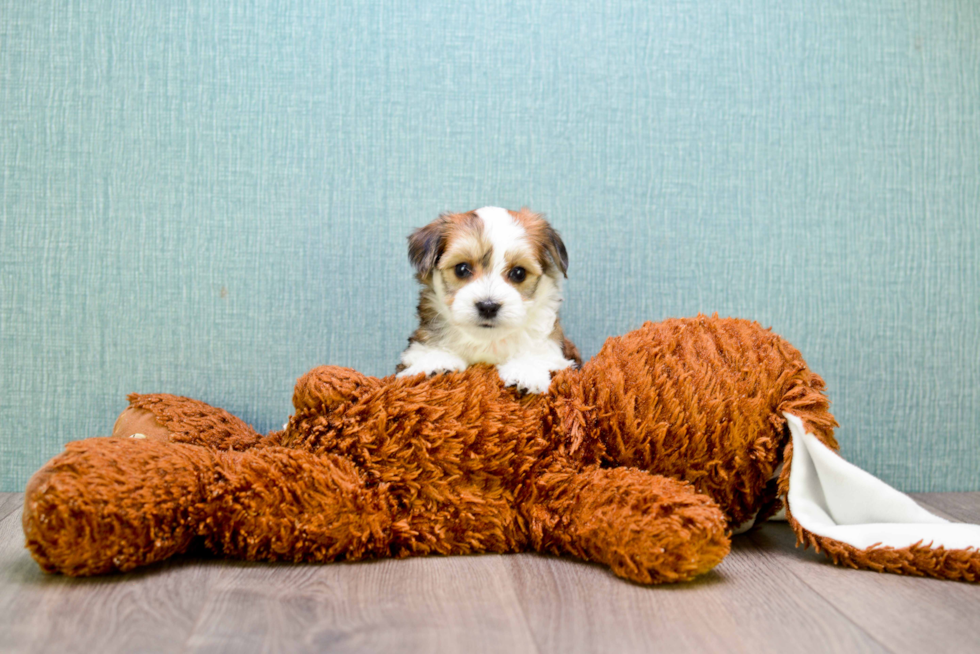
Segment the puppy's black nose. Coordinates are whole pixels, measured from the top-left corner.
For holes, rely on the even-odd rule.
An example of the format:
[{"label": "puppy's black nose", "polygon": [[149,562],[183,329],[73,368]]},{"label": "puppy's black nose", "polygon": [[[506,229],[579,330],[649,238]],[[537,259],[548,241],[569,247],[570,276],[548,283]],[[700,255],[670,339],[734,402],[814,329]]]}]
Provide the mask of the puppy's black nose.
[{"label": "puppy's black nose", "polygon": [[491,319],[496,316],[501,306],[500,303],[489,300],[484,300],[476,303],[475,305],[480,316],[485,319]]}]

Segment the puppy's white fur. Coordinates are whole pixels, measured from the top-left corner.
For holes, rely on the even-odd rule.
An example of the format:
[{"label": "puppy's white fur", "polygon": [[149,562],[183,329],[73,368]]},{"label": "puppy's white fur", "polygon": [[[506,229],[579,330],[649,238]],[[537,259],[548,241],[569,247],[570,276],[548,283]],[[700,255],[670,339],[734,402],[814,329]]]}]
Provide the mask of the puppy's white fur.
[{"label": "puppy's white fur", "polygon": [[[506,209],[486,207],[472,212],[478,220],[479,237],[487,256],[471,281],[455,289],[448,289],[445,274],[420,268],[419,279],[424,286],[419,311],[423,323],[410,340],[410,345],[401,355],[400,377],[464,369],[475,363],[495,364],[504,383],[532,393],[543,393],[549,388],[552,373],[579,362],[577,350],[564,337],[559,324],[559,310],[562,300],[562,278],[567,261],[559,237],[542,219],[529,213],[523,215],[526,223],[547,230],[558,243],[546,251],[541,245],[541,238],[531,239],[524,226]],[[437,245],[436,261],[458,255],[456,249],[472,247],[474,239],[449,225]],[[508,275],[516,260],[540,262],[532,289],[522,292]],[[476,306],[480,301],[500,304],[496,314],[489,322]],[[542,225],[527,220],[541,220]]]}]

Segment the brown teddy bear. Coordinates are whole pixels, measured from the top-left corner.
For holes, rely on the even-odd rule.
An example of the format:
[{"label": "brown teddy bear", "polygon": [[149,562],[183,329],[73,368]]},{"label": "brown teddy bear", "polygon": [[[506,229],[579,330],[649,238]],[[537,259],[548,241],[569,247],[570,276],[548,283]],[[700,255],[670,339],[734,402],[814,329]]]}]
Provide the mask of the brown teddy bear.
[{"label": "brown teddy bear", "polygon": [[[327,366],[314,369],[298,381],[294,395],[295,414],[284,429],[263,436],[227,412],[190,399],[168,395],[134,395],[115,426],[114,437],[72,442],[31,478],[26,491],[23,524],[29,550],[44,570],[78,576],[125,571],[187,551],[197,544],[218,555],[253,560],[320,562],[394,556],[534,551],[573,556],[607,565],[618,575],[640,583],[680,582],[711,569],[728,553],[732,528],[772,515],[790,488],[792,446],[805,435],[836,460],[834,426],[820,377],[810,371],[795,348],[754,322],[700,316],[653,324],[609,341],[582,369],[558,371],[546,395],[524,395],[504,386],[491,366],[475,366],[463,372],[405,379],[368,377],[349,369]],[[791,491],[789,504],[816,516],[814,532],[789,515],[800,541],[826,549],[835,561],[852,566],[970,580],[980,579],[980,558],[974,543],[953,550],[910,540],[907,546],[855,546],[844,539],[820,534],[820,513],[834,512],[818,499],[795,499]]]}]

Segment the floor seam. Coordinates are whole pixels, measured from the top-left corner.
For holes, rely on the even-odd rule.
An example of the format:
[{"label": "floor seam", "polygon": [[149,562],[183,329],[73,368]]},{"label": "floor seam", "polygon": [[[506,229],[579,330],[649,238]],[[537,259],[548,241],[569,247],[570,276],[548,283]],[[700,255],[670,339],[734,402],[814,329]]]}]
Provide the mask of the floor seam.
[{"label": "floor seam", "polygon": [[[17,510],[23,506],[23,493],[16,493],[13,492],[1,494],[4,496],[2,504],[4,513],[0,517],[0,522],[4,521],[14,514]],[[20,501],[13,500],[13,496],[17,496],[20,495]]]},{"label": "floor seam", "polygon": [[518,560],[512,557],[520,556],[523,553],[515,553],[507,555],[508,580],[511,591],[517,606],[526,630],[537,654],[541,654],[542,650],[541,646],[531,626],[526,610],[526,608],[519,595],[515,583],[515,579],[514,566],[519,564]]},{"label": "floor seam", "polygon": [[[223,575],[218,575],[217,580],[213,583],[209,584],[208,590],[204,600],[201,605],[200,611],[188,633],[187,637],[181,647],[181,652],[188,652],[189,642],[195,635],[205,613],[213,597],[217,594],[216,586],[220,586]],[[206,565],[212,565],[213,561],[208,561]]]}]

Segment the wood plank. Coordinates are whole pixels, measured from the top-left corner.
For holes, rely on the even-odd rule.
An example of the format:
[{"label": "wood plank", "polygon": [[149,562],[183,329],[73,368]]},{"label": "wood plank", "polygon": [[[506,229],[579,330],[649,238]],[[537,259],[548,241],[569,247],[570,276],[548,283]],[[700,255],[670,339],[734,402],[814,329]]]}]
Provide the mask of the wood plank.
[{"label": "wood plank", "polygon": [[883,652],[883,648],[830,603],[817,596],[786,568],[766,566],[766,557],[747,537],[735,537],[731,554],[714,570],[691,583],[646,587],[622,581],[603,567],[565,559],[531,555],[515,556],[509,559],[520,601],[541,651],[558,653],[607,651],[612,652],[816,652],[820,651]]},{"label": "wood plank", "polygon": [[24,548],[19,508],[0,523],[0,629],[4,652],[96,652],[179,651],[189,635],[206,600],[211,582],[209,568],[175,561],[124,575],[77,579],[43,573]]},{"label": "wood plank", "polygon": [[980,524],[980,492],[958,492],[956,493],[926,493],[912,494],[912,497],[926,508],[946,518],[961,522]]},{"label": "wood plank", "polygon": [[789,572],[820,598],[834,606],[842,615],[858,625],[874,639],[893,652],[907,652],[919,654],[924,651],[980,651],[980,634],[975,627],[976,616],[980,614],[980,585],[871,572],[835,566],[821,554],[795,547],[795,536],[786,523],[769,523],[746,535],[758,546],[764,568]]},{"label": "wood plank", "polygon": [[511,585],[505,556],[486,555],[467,557],[441,557],[320,565],[277,565],[226,563],[220,580],[187,645],[188,651],[237,653],[257,651],[406,652],[537,652],[536,648]]}]

